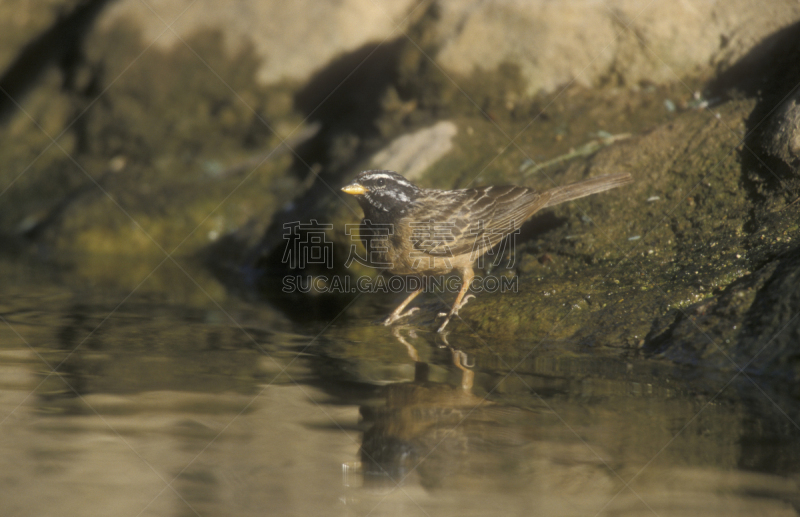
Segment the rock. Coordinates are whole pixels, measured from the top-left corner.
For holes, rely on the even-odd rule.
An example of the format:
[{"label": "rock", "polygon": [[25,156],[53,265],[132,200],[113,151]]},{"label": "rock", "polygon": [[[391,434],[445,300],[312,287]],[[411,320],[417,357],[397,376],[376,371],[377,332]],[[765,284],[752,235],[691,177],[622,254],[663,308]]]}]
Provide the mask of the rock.
[{"label": "rock", "polygon": [[797,287],[800,276],[800,249],[796,248],[786,250],[782,256],[759,271],[747,275],[736,281],[717,295],[670,314],[665,319],[674,318],[669,327],[654,333],[648,339],[650,351],[682,364],[699,364],[725,371],[743,371],[750,374],[767,373],[785,378],[794,383],[800,380],[799,353],[796,346],[800,330],[800,292]]},{"label": "rock", "polygon": [[800,162],[800,96],[796,92],[792,97],[786,100],[769,119],[762,140],[763,150],[770,156],[780,159],[788,166],[796,170]]},{"label": "rock", "polygon": [[[800,19],[800,6],[789,0],[775,0],[766,6],[754,0],[735,0],[731,2],[652,2],[645,4],[637,0],[617,0],[587,3],[582,0],[564,2],[505,0],[486,2],[471,0],[450,0],[433,3],[435,53],[430,56],[448,73],[465,76],[479,70],[490,73],[504,62],[518,66],[526,81],[525,93],[548,92],[573,81],[588,87],[610,81],[630,86],[643,82],[661,84],[713,67],[724,68],[736,61],[765,36]],[[135,0],[121,0],[110,6],[99,27],[107,29],[122,20],[141,29],[144,40],[166,50],[200,31],[217,30],[225,34],[224,45],[230,55],[245,47],[252,47],[260,62],[256,77],[263,85],[284,80],[302,82],[333,59],[370,43],[382,43],[403,38],[403,33],[417,38],[411,27],[426,11],[428,3],[418,4],[409,0],[377,3],[371,0],[349,0],[338,2],[305,0],[291,3],[240,2],[221,4],[208,0],[199,0],[187,7],[184,2],[165,0],[150,3],[150,9]],[[415,43],[425,47],[424,37]]]},{"label": "rock", "polygon": [[100,29],[108,29],[122,20],[141,29],[143,39],[164,50],[172,48],[200,31],[217,30],[225,34],[224,47],[229,53],[234,54],[250,46],[261,61],[255,78],[263,84],[287,80],[302,82],[308,79],[312,73],[339,55],[352,51],[368,43],[379,42],[398,37],[408,24],[408,11],[414,3],[410,0],[376,2],[371,0],[320,1],[270,2],[244,1],[220,3],[213,0],[198,0],[189,4],[179,0],[160,0],[143,4],[137,0],[121,0],[110,8],[100,24]]},{"label": "rock", "polygon": [[504,0],[491,2],[460,0],[440,3],[440,20],[437,27],[440,48],[435,60],[447,71],[466,76],[478,70],[490,73],[501,63],[509,62],[518,66],[527,82],[526,93],[548,92],[569,83],[591,86],[610,81],[630,86],[643,82],[661,84],[708,68],[710,64],[723,68],[734,63],[765,36],[800,19],[800,5],[787,0],[764,3],[751,0],[735,0],[731,2],[642,2],[634,0],[614,0],[606,2],[589,2],[574,0],[565,2]]},{"label": "rock", "polygon": [[767,198],[780,191],[787,195],[785,199],[776,199],[776,204],[768,210],[776,210],[780,205],[793,202],[792,191],[800,185],[800,176],[797,171],[800,160],[800,110],[796,86],[800,80],[800,70],[796,65],[800,57],[800,24],[796,23],[769,35],[760,41],[737,62],[717,75],[707,84],[711,98],[724,99],[744,96],[756,99],[757,103],[748,118],[739,152],[742,162],[742,168],[748,180],[747,187],[759,191]]},{"label": "rock", "polygon": [[399,172],[409,179],[416,180],[434,163],[451,150],[453,146],[452,140],[458,131],[457,127],[452,121],[440,121],[434,125],[397,138],[386,147],[374,155],[372,159],[372,168],[393,170]]},{"label": "rock", "polygon": [[[42,244],[41,251],[66,259],[74,254],[138,256],[142,264],[181,247],[188,254],[196,253],[212,242],[246,227],[259,234],[277,205],[271,193],[284,200],[296,187],[296,180],[285,175],[292,161],[283,140],[294,148],[314,134],[292,111],[291,94],[280,88],[267,92],[255,79],[259,62],[248,48],[227,55],[217,33],[194,34],[170,50],[148,46],[135,27],[119,23],[110,30],[99,28],[80,35],[81,45],[72,40],[62,43],[77,49],[73,60],[44,68],[39,80],[14,107],[7,123],[0,128],[0,183],[5,202],[0,208],[0,234]],[[77,260],[76,275],[97,275],[89,260]],[[123,268],[115,277],[124,284],[141,273]]]}]

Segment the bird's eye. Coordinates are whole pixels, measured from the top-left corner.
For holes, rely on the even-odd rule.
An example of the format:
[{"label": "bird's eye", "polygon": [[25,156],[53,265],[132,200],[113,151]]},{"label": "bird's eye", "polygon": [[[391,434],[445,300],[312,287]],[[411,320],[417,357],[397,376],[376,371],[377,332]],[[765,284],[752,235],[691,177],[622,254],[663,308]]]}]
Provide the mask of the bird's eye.
[{"label": "bird's eye", "polygon": [[378,178],[376,182],[377,186],[381,187],[385,186],[385,179],[383,178]]}]

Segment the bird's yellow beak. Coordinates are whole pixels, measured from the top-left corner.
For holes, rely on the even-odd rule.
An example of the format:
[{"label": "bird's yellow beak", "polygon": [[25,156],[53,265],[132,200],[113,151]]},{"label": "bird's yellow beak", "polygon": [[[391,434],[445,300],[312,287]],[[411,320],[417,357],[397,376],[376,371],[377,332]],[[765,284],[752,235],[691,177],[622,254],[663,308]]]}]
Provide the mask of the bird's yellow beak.
[{"label": "bird's yellow beak", "polygon": [[362,195],[366,193],[367,189],[359,183],[352,183],[340,189],[344,192],[353,195]]}]

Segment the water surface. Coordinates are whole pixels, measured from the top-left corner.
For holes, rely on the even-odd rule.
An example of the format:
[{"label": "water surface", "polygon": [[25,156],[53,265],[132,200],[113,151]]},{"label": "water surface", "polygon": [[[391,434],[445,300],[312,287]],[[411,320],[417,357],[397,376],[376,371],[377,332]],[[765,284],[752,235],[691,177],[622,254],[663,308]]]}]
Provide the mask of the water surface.
[{"label": "water surface", "polygon": [[461,330],[441,338],[428,328],[400,327],[389,329],[373,324],[391,301],[359,298],[338,318],[303,321],[302,315],[282,313],[265,302],[229,294],[201,270],[167,263],[137,286],[110,288],[100,280],[76,278],[65,271],[3,262],[0,338],[0,515],[95,515],[555,515],[797,515],[800,510],[800,432],[795,424],[797,401],[774,387],[773,380],[683,367],[630,354],[623,356],[535,336],[521,342],[505,343]]}]

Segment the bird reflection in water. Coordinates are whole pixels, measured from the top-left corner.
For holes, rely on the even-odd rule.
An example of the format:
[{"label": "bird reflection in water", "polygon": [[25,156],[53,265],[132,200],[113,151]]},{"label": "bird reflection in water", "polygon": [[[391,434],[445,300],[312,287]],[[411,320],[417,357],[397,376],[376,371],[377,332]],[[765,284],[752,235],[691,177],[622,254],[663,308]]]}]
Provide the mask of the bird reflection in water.
[{"label": "bird reflection in water", "polygon": [[[385,404],[379,407],[361,406],[361,413],[365,421],[374,423],[365,433],[360,451],[364,485],[390,488],[415,478],[425,488],[436,488],[464,476],[473,480],[497,460],[487,461],[487,454],[492,455],[499,450],[523,445],[533,440],[531,419],[537,417],[535,412],[494,403],[473,394],[474,372],[466,354],[448,344],[446,335],[442,337],[445,347],[450,350],[453,366],[460,371],[460,385],[431,381],[430,376],[430,365],[420,360],[416,349],[401,332],[401,328],[394,328],[393,333],[395,338],[406,347],[415,364],[415,376],[413,381],[388,385],[385,389]],[[407,336],[412,340],[418,336],[410,329]]]}]

